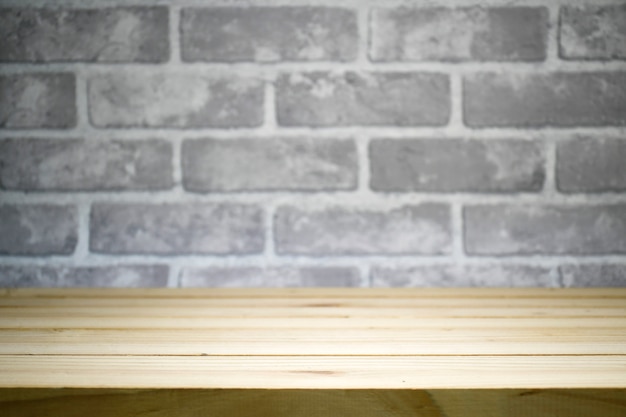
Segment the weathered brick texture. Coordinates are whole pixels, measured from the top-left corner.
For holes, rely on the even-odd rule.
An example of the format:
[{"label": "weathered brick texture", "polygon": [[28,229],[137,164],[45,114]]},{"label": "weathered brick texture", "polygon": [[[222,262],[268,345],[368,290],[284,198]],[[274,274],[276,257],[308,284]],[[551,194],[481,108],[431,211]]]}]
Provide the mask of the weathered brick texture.
[{"label": "weathered brick texture", "polygon": [[75,76],[70,73],[27,73],[23,74],[0,75],[0,128],[70,128],[76,126],[76,97]]},{"label": "weathered brick texture", "polygon": [[553,1],[404,0],[395,2],[298,0],[225,1],[0,0],[0,286],[266,286],[626,286],[626,4],[623,0]]},{"label": "weathered brick texture", "polygon": [[451,9],[437,7],[438,8],[394,9],[374,9],[371,16],[372,28],[372,38],[370,56],[373,61],[539,61],[546,59],[547,8],[539,7],[484,8],[481,7]]},{"label": "weathered brick texture", "polygon": [[168,142],[160,140],[116,141],[94,141],[55,139],[21,139],[0,140],[0,188],[12,190],[39,191],[81,191],[128,190],[153,190],[170,188],[173,184],[172,175],[172,147]]},{"label": "weathered brick texture", "polygon": [[248,8],[234,7],[200,8],[184,9],[181,18],[182,56],[185,61],[232,62],[251,61],[264,62],[287,61],[349,61],[355,59],[357,50],[357,27],[355,11],[343,9],[311,7],[252,7]]},{"label": "weathered brick texture", "polygon": [[570,73],[547,73],[511,74],[482,73],[466,76],[463,85],[464,122],[471,127],[509,126],[518,127],[540,127],[551,126],[564,127],[587,126],[626,126],[626,72],[600,72]]},{"label": "weathered brick texture", "polygon": [[601,60],[626,59],[626,4],[616,4],[599,6],[589,5],[578,7],[562,7],[560,14],[560,56],[565,59],[596,59]]},{"label": "weathered brick texture", "polygon": [[226,268],[210,267],[200,268],[185,268],[182,273],[181,282],[183,287],[303,287],[353,287],[362,285],[359,272],[356,268],[342,267],[279,267],[275,268],[241,267]]},{"label": "weathered brick texture", "polygon": [[77,210],[72,206],[45,204],[22,204],[18,205],[4,204],[0,206],[0,255],[70,255],[74,250],[77,243]]},{"label": "weathered brick texture", "polygon": [[222,191],[247,191],[298,190],[306,191],[323,190],[345,190],[354,189],[357,184],[357,164],[356,147],[351,140],[319,140],[290,138],[265,140],[266,139],[221,140],[201,139],[184,142],[182,155],[184,185],[187,190],[199,192]]},{"label": "weathered brick texture", "polygon": [[0,265],[0,277],[2,277],[2,285],[8,287],[165,287],[168,281],[169,268],[163,265],[147,266],[134,265],[80,266],[43,266],[21,265]]},{"label": "weathered brick texture", "polygon": [[563,284],[568,287],[626,287],[626,264],[583,264],[581,265],[565,265],[560,268]]},{"label": "weathered brick texture", "polygon": [[450,114],[449,80],[446,75],[434,73],[392,72],[359,72],[350,71],[341,73],[315,72],[282,74],[277,81],[277,115],[280,126],[340,126],[363,125],[417,126],[424,125],[440,126],[447,124]]},{"label": "weathered brick texture", "polygon": [[61,61],[112,62],[163,62],[169,58],[168,26],[168,10],[164,7],[143,8],[133,7],[127,8],[85,9],[81,10],[42,8],[14,8],[0,9],[0,58],[0,62],[48,62]]},{"label": "weathered brick texture", "polygon": [[97,127],[171,127],[184,128],[217,127],[251,127],[261,125],[263,118],[263,84],[258,80],[228,76],[215,76],[205,73],[184,74],[177,72],[160,72],[147,74],[130,74],[114,73],[93,77],[89,82],[89,92],[90,120]]},{"label": "weathered brick texture", "polygon": [[446,264],[444,265],[435,265],[391,268],[387,267],[376,267],[372,269],[372,285],[376,287],[466,287],[543,287],[555,285],[551,268],[522,265],[464,265]]},{"label": "weathered brick texture", "polygon": [[541,143],[516,140],[483,140],[431,139],[421,140],[407,139],[395,140],[383,139],[371,141],[369,152],[371,171],[371,188],[378,191],[493,192],[541,191],[545,175],[544,166],[544,154]]},{"label": "weathered brick texture", "polygon": [[556,174],[558,189],[564,192],[626,192],[626,140],[622,138],[594,138],[585,137],[559,142],[557,150],[557,170]]},{"label": "weathered brick texture", "polygon": [[390,210],[368,210],[339,207],[323,210],[303,210],[292,207],[281,207],[275,215],[275,234],[277,251],[281,254],[295,254],[319,256],[326,255],[358,254],[363,255],[390,255],[413,254],[433,255],[449,253],[451,244],[450,215],[448,206],[441,204],[426,204],[415,206],[405,206]]},{"label": "weathered brick texture", "polygon": [[547,206],[513,205],[473,206],[465,208],[465,247],[468,254],[477,255],[569,254],[573,255],[622,254],[626,253],[626,204],[614,205],[566,206],[551,205]]},{"label": "weathered brick texture", "polygon": [[98,253],[121,254],[153,254],[170,255],[193,254],[214,254],[219,255],[260,253],[264,247],[264,235],[262,210],[252,205],[220,204],[162,204],[164,205],[98,203],[92,207],[90,223],[90,249]]}]

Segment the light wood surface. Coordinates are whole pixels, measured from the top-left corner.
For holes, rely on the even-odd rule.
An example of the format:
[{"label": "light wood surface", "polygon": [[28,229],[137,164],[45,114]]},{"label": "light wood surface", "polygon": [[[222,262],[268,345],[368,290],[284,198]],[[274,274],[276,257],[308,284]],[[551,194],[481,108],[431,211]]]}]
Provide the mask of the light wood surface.
[{"label": "light wood surface", "polygon": [[43,388],[67,387],[84,388],[202,388],[347,389],[626,388],[626,289],[183,289],[7,289],[0,291],[0,387]]},{"label": "light wood surface", "polygon": [[626,386],[626,355],[609,355],[536,356],[532,355],[474,356],[397,356],[393,355],[377,356],[139,356],[114,355],[110,356],[56,355],[0,355],[0,368],[3,374],[1,387],[79,387],[102,388],[205,388],[328,389],[348,388],[353,389],[421,389],[526,388],[552,388],[556,387],[579,388],[621,388]]}]

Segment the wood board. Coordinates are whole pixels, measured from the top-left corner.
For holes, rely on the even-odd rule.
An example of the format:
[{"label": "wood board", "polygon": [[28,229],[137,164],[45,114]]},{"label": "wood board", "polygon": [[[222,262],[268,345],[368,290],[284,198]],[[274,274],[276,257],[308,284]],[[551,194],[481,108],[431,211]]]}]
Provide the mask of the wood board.
[{"label": "wood board", "polygon": [[62,387],[91,388],[374,389],[473,389],[626,388],[626,289],[184,289],[6,289],[0,292],[0,387],[45,388]]}]

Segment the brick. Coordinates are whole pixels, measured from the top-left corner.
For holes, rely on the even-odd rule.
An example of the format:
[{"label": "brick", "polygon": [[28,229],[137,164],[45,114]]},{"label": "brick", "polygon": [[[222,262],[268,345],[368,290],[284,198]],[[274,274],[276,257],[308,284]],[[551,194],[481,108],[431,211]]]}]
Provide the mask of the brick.
[{"label": "brick", "polygon": [[199,192],[222,191],[258,191],[291,190],[307,191],[322,190],[347,190],[356,188],[358,174],[356,148],[354,142],[349,140],[299,139],[241,139],[229,140],[195,139],[185,141],[182,148],[183,180],[186,190]]},{"label": "brick", "polygon": [[128,288],[163,287],[167,285],[168,280],[169,268],[163,265],[146,266],[138,265],[75,266],[42,266],[20,265],[0,265],[0,286],[5,287],[120,287]]},{"label": "brick", "polygon": [[626,265],[622,264],[584,264],[582,265],[564,265],[560,267],[560,271],[564,286],[569,287],[626,287]]},{"label": "brick", "polygon": [[77,213],[75,207],[49,204],[24,204],[16,205],[6,204],[0,206],[0,254],[5,255],[67,255],[73,253],[77,243]]},{"label": "brick", "polygon": [[113,141],[94,141],[55,139],[10,139],[0,141],[0,188],[12,190],[37,191],[54,191],[154,190],[170,188],[173,184],[172,173],[172,147],[168,142],[161,140]]},{"label": "brick", "polygon": [[212,254],[218,255],[233,254],[251,254],[263,251],[264,245],[263,213],[259,208],[247,205],[225,204],[164,204],[160,205],[140,204],[119,204],[99,203],[93,205],[90,220],[90,248],[92,252],[115,254],[153,254],[157,255]]},{"label": "brick", "polygon": [[4,39],[0,46],[0,61],[9,62],[44,62],[67,61],[102,62],[163,62],[169,58],[168,23],[168,10],[164,7],[142,8],[128,8],[78,9],[28,8],[16,8],[0,9],[0,39]]},{"label": "brick", "polygon": [[58,128],[62,129],[75,127],[76,123],[76,95],[75,78],[73,74],[65,73],[31,73],[28,74],[0,75],[0,128]]},{"label": "brick", "polygon": [[551,268],[537,266],[519,265],[477,265],[446,264],[442,265],[429,265],[405,267],[373,267],[371,274],[373,286],[378,287],[549,287],[554,285],[553,273]]},{"label": "brick", "polygon": [[370,57],[373,61],[540,61],[545,59],[546,47],[548,11],[544,7],[479,8],[422,8],[374,9],[371,14],[372,34]]},{"label": "brick", "polygon": [[93,77],[89,82],[88,94],[90,120],[95,127],[164,127],[187,128],[216,127],[250,127],[259,126],[263,120],[263,106],[264,94],[262,82],[248,78],[240,78],[233,76],[214,76],[202,73],[186,74],[178,72],[142,73],[127,73],[107,74]]},{"label": "brick", "polygon": [[557,171],[556,175],[558,189],[563,192],[615,192],[626,191],[626,140],[609,138],[578,138],[576,139],[559,142],[557,146]]},{"label": "brick", "polygon": [[471,127],[498,127],[502,126],[523,127],[538,127],[551,126],[560,127],[583,126],[621,126],[626,124],[626,72],[590,72],[584,73],[516,74],[481,73],[464,77],[463,93],[464,122]]},{"label": "brick", "polygon": [[285,126],[310,126],[314,127],[364,125],[417,126],[441,126],[447,124],[450,116],[450,91],[449,80],[446,75],[434,73],[383,72],[352,72],[332,73],[318,72],[283,74],[279,76],[277,83],[277,115],[279,124]]},{"label": "brick", "polygon": [[420,140],[408,139],[396,140],[382,139],[371,141],[369,149],[371,168],[371,189],[378,191],[424,191],[447,192],[507,192],[538,191],[542,188],[545,176],[543,147],[538,143],[520,140],[479,140],[433,139]]},{"label": "brick", "polygon": [[613,254],[626,253],[626,205],[561,206],[557,205],[542,206],[518,205],[466,206],[464,215],[465,225],[465,246],[467,254],[478,255],[514,255],[535,254],[576,255]]},{"label": "brick", "polygon": [[574,60],[579,59],[595,59],[599,60],[626,59],[626,5],[616,5],[572,7],[562,7],[560,13],[559,52],[561,58]]},{"label": "brick", "polygon": [[450,253],[451,235],[449,206],[441,204],[423,204],[414,206],[405,206],[386,211],[365,210],[340,207],[318,210],[303,210],[292,207],[280,207],[275,216],[275,234],[277,253],[282,254],[291,254],[321,256],[326,255],[390,255],[415,254],[432,255]]},{"label": "brick", "polygon": [[357,287],[363,285],[357,268],[342,267],[274,267],[268,268],[254,267],[199,267],[195,268],[186,268],[182,270],[181,287]]},{"label": "brick", "polygon": [[253,61],[260,62],[291,61],[350,61],[356,59],[358,30],[355,11],[335,8],[312,7],[221,7],[219,8],[197,8],[183,9],[181,17],[182,58],[186,61],[229,62]]}]

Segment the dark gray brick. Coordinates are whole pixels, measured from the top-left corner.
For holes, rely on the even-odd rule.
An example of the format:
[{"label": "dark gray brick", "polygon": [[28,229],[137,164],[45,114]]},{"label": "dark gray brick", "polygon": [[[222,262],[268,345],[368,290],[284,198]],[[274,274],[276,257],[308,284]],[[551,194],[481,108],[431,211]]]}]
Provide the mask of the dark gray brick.
[{"label": "dark gray brick", "polygon": [[626,264],[589,264],[587,265],[564,265],[560,267],[560,271],[564,286],[569,287],[626,287]]},{"label": "dark gray brick", "polygon": [[626,253],[626,205],[560,206],[497,205],[493,206],[474,206],[465,208],[465,246],[467,253],[475,255],[521,255],[526,254],[585,255]]},{"label": "dark gray brick", "polygon": [[167,255],[190,254],[251,254],[263,251],[264,245],[263,215],[262,210],[254,206],[231,204],[164,204],[160,205],[140,204],[119,204],[99,203],[92,206],[90,226],[90,249],[94,252],[116,254],[154,254]]},{"label": "dark gray brick", "polygon": [[417,126],[424,125],[441,126],[447,124],[450,116],[450,91],[449,80],[446,75],[434,73],[381,72],[346,72],[340,73],[311,72],[305,73],[282,74],[277,81],[277,115],[279,123],[284,126],[339,126],[364,125]]},{"label": "dark gray brick", "polygon": [[0,187],[12,190],[39,191],[52,191],[148,190],[169,188],[173,185],[172,172],[172,147],[168,142],[161,140],[113,141],[95,141],[52,139],[11,139],[0,141]]},{"label": "dark gray brick", "polygon": [[476,265],[447,264],[443,265],[430,265],[407,267],[373,267],[371,274],[373,286],[378,287],[549,287],[555,284],[552,269],[545,267],[522,265],[501,265],[497,264],[485,265]]},{"label": "dark gray brick", "polygon": [[169,270],[168,266],[158,265],[151,266],[133,265],[81,266],[42,266],[20,265],[0,265],[0,287],[125,287],[162,287],[167,286]]},{"label": "dark gray brick", "polygon": [[556,126],[557,127],[626,125],[626,72],[591,72],[585,73],[515,74],[482,73],[465,77],[463,91],[464,120],[466,124],[473,127],[506,126],[531,127]]},{"label": "dark gray brick", "polygon": [[182,58],[186,61],[220,61],[227,62],[250,61],[264,62],[285,61],[349,61],[355,59],[357,48],[357,29],[356,14],[353,10],[317,7],[222,7],[218,8],[197,8],[183,9],[181,19]]},{"label": "dark gray brick", "polygon": [[128,8],[78,9],[28,8],[0,9],[0,39],[4,39],[0,46],[0,61],[11,62],[50,62],[54,61],[119,62],[163,62],[169,58],[168,23],[168,10],[164,7],[142,8]]},{"label": "dark gray brick", "polygon": [[184,287],[357,287],[363,285],[357,268],[344,267],[273,267],[269,268],[253,267],[234,267],[230,268],[210,267],[183,268],[180,284]]},{"label": "dark gray brick", "polygon": [[548,12],[544,7],[480,8],[451,9],[443,8],[423,8],[375,9],[372,13],[372,36],[370,56],[373,61],[432,61],[436,60],[451,61],[542,61],[546,55],[546,41]]},{"label": "dark gray brick", "polygon": [[518,140],[458,140],[454,139],[398,140],[383,139],[371,141],[369,150],[371,165],[371,188],[377,191],[428,191],[451,192],[508,192],[541,190],[545,176],[543,147],[537,142]]},{"label": "dark gray brick", "polygon": [[76,126],[76,95],[75,78],[73,74],[65,73],[32,73],[29,74],[0,75],[0,128],[70,128]]},{"label": "dark gray brick", "polygon": [[308,191],[319,190],[340,190],[355,189],[357,184],[357,162],[356,147],[351,140],[292,139],[264,139],[216,140],[206,139],[188,140],[184,142],[182,152],[184,185],[187,190],[200,192],[219,191],[249,191],[296,190]]},{"label": "dark gray brick", "polygon": [[622,139],[602,138],[577,138],[577,139],[559,142],[557,146],[557,185],[559,190],[565,192],[589,192],[626,191],[626,140]]},{"label": "dark gray brick", "polygon": [[73,253],[77,242],[77,213],[74,206],[52,205],[48,204],[12,205],[0,205],[0,254],[5,255],[67,255]]},{"label": "dark gray brick", "polygon": [[448,205],[439,204],[423,204],[416,206],[405,206],[386,211],[363,210],[338,207],[322,210],[303,210],[291,207],[283,207],[278,210],[275,217],[275,235],[277,252],[281,254],[328,255],[379,255],[424,254],[432,255],[449,253],[451,244],[450,213]]},{"label": "dark gray brick", "polygon": [[199,73],[191,74],[159,72],[161,73],[109,74],[93,77],[89,83],[89,111],[91,122],[98,127],[169,127],[188,128],[211,127],[252,127],[260,125],[263,120],[263,109],[264,91],[262,82],[255,79],[220,76]]},{"label": "dark gray brick", "polygon": [[566,59],[596,59],[600,60],[621,59],[626,59],[626,4],[616,5],[572,7],[562,7],[560,14],[560,57]]}]

